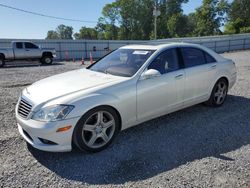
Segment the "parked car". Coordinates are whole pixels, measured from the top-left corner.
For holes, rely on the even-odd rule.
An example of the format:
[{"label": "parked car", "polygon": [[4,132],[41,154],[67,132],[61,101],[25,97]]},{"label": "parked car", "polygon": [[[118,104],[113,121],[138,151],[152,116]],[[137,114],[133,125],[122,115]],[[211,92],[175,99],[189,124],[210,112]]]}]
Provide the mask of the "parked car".
[{"label": "parked car", "polygon": [[111,53],[85,69],[79,69],[50,77],[37,82],[23,90],[16,106],[16,116],[19,132],[29,144],[38,149],[48,151],[70,151],[73,144],[81,150],[95,152],[102,150],[110,144],[120,131],[154,118],[203,102],[214,107],[219,107],[225,102],[228,90],[236,83],[236,69],[235,64],[231,59],[226,59],[209,49],[200,45],[181,43],[171,43],[162,45],[134,45],[122,47]]},{"label": "parked car", "polygon": [[3,67],[6,61],[23,60],[40,60],[41,63],[49,65],[50,64],[52,64],[54,56],[55,58],[56,56],[56,50],[54,49],[45,48],[41,48],[35,44],[31,42],[15,41],[13,41],[11,45],[13,47],[11,48],[0,49],[0,67]]}]

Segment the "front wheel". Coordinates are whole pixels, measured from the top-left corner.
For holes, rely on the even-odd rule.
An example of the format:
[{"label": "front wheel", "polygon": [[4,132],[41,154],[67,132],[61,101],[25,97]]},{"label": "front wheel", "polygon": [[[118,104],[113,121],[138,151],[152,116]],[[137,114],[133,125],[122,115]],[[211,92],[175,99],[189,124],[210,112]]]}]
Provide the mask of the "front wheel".
[{"label": "front wheel", "polygon": [[45,56],[42,57],[41,62],[43,64],[48,65],[52,64],[53,60],[53,57],[45,55]]},{"label": "front wheel", "polygon": [[81,118],[77,124],[73,134],[73,142],[77,147],[79,149],[82,151],[98,152],[106,148],[110,145],[117,134],[118,134],[119,130],[119,119],[117,114],[115,110],[109,107],[98,107],[94,109],[93,109],[88,112]]},{"label": "front wheel", "polygon": [[213,89],[209,100],[206,103],[206,104],[211,106],[218,107],[222,105],[225,101],[227,96],[228,88],[228,84],[226,80],[222,78],[223,79],[218,80]]}]

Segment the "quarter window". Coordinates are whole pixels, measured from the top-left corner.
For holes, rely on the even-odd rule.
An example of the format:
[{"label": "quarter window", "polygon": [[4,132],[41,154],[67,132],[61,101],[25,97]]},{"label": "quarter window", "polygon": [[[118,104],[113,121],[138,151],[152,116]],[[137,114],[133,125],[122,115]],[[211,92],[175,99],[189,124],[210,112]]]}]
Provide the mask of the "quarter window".
[{"label": "quarter window", "polygon": [[215,63],[216,61],[212,56],[205,52],[204,51],[207,63]]},{"label": "quarter window", "polygon": [[149,65],[148,69],[153,69],[157,70],[162,74],[163,74],[174,71],[179,69],[178,57],[177,54],[176,49],[170,49],[163,52]]},{"label": "quarter window", "polygon": [[182,53],[184,62],[186,68],[200,65],[206,64],[206,58],[205,60],[204,52],[202,50],[194,48],[181,48]]}]

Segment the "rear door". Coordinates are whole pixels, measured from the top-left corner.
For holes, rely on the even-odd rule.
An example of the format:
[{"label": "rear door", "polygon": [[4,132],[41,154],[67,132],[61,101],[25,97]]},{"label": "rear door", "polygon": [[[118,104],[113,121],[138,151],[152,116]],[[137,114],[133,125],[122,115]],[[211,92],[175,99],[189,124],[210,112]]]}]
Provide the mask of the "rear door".
[{"label": "rear door", "polygon": [[143,120],[161,115],[166,113],[170,110],[173,110],[177,108],[182,105],[184,86],[185,74],[184,69],[180,66],[178,56],[175,48],[173,49],[169,49],[163,52],[148,66],[147,70],[154,69],[160,72],[161,76],[148,79],[138,80],[137,85],[137,116],[138,120]]},{"label": "rear door", "polygon": [[25,42],[24,44],[25,48],[26,58],[39,58],[41,57],[40,50],[38,46],[34,44],[29,42]]},{"label": "rear door", "polygon": [[13,48],[15,57],[15,59],[24,59],[25,57],[26,56],[23,42],[17,42],[13,44]]},{"label": "rear door", "polygon": [[186,73],[185,83],[184,104],[189,104],[196,103],[203,100],[207,99],[210,95],[211,82],[215,79],[214,78],[216,71],[216,62],[214,58],[201,49],[197,48],[183,47],[179,50],[181,50],[183,60],[185,68],[185,75]]}]

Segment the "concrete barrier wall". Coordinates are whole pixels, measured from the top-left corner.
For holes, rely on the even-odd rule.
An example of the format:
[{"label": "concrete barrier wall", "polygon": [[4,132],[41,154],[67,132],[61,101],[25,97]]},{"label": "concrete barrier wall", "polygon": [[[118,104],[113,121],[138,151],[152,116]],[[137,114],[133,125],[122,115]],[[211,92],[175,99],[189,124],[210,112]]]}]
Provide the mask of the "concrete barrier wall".
[{"label": "concrete barrier wall", "polygon": [[[57,60],[63,60],[67,59],[69,60],[73,59],[90,58],[90,52],[95,59],[99,58],[106,54],[111,50],[114,50],[122,46],[132,44],[162,44],[170,42],[187,42],[199,44],[206,46],[210,48],[219,53],[231,51],[240,50],[250,49],[250,34],[240,34],[236,35],[229,35],[217,36],[201,37],[181,38],[177,38],[154,40],[147,41],[131,40],[115,40],[117,41],[109,40],[52,40],[32,39],[27,40],[29,41],[31,41],[39,45],[44,48],[55,48],[57,52]],[[5,48],[10,47],[11,41],[22,41],[26,39],[0,39],[0,48]],[[95,47],[96,51],[93,51]]]}]

